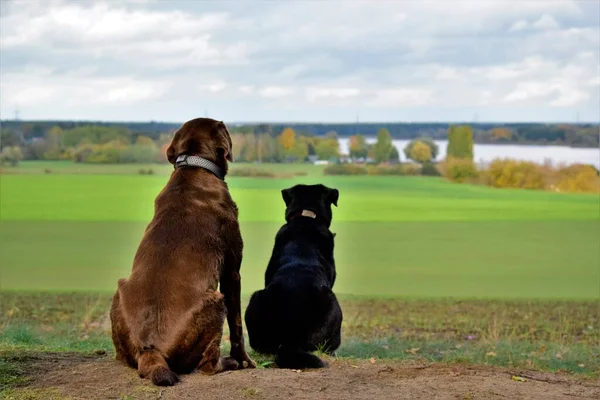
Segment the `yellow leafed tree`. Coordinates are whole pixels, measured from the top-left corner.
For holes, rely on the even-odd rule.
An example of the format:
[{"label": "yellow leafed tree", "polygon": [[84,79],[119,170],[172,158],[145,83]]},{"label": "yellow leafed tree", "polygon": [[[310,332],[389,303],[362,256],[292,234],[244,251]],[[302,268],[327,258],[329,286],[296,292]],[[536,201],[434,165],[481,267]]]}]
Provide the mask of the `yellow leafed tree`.
[{"label": "yellow leafed tree", "polygon": [[412,147],[410,154],[410,158],[415,161],[420,163],[424,163],[432,160],[432,155],[431,148],[426,144],[418,140]]},{"label": "yellow leafed tree", "polygon": [[291,128],[285,128],[282,132],[279,138],[280,143],[284,150],[288,152],[292,150],[295,146],[296,142],[296,136],[295,131]]}]

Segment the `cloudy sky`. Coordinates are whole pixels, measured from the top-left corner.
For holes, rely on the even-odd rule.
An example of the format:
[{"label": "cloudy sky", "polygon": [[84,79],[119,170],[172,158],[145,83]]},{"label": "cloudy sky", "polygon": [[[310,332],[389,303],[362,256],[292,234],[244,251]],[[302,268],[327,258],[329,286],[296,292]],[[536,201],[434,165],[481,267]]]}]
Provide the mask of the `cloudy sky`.
[{"label": "cloudy sky", "polygon": [[178,122],[204,115],[229,121],[317,121],[354,122],[358,115],[361,121],[522,121],[576,121],[600,121],[600,2],[563,0],[389,1],[231,1],[219,2],[197,1],[1,1],[0,118],[13,118],[17,107],[22,119],[80,119]]}]

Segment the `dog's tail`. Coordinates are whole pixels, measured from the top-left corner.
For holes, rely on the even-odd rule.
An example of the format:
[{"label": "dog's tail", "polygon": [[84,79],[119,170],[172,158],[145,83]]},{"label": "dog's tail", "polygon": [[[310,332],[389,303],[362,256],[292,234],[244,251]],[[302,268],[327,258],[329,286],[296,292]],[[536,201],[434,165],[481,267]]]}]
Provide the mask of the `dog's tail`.
[{"label": "dog's tail", "polygon": [[275,362],[279,368],[295,369],[316,368],[322,368],[327,365],[317,356],[309,352],[296,347],[283,345],[279,349],[275,359]]},{"label": "dog's tail", "polygon": [[150,379],[155,385],[162,386],[172,386],[179,381],[178,376],[172,371],[170,369],[163,355],[157,349],[152,349],[150,350],[144,350],[138,359],[138,373],[140,377]]}]

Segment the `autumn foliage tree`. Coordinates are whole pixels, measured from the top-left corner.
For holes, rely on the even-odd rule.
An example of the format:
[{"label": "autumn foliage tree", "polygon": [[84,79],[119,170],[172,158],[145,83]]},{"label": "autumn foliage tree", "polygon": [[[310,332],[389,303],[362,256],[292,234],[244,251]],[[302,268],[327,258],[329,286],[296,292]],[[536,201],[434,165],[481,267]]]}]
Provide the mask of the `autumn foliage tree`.
[{"label": "autumn foliage tree", "polygon": [[291,153],[296,144],[296,135],[295,131],[291,128],[285,128],[282,132],[279,137],[279,142],[283,148],[284,152]]},{"label": "autumn foliage tree", "polygon": [[409,158],[417,162],[422,164],[431,161],[432,157],[431,150],[429,146],[421,141],[416,141],[412,147],[409,153]]},{"label": "autumn foliage tree", "polygon": [[349,138],[349,154],[352,159],[357,159],[366,158],[368,155],[368,145],[363,135],[357,134]]},{"label": "autumn foliage tree", "polygon": [[[439,150],[437,144],[431,139],[427,137],[416,139],[409,142],[405,147],[403,151],[407,159],[410,159],[414,161],[422,163],[431,161],[436,159]],[[418,143],[424,145],[426,145],[429,149],[430,158],[425,161],[419,161],[413,157],[413,147]],[[421,148],[419,151],[421,155],[425,151]]]},{"label": "autumn foliage tree", "polygon": [[502,127],[498,127],[490,130],[489,133],[490,136],[493,141],[507,141],[511,139],[512,139],[513,134],[511,130],[507,128]]}]

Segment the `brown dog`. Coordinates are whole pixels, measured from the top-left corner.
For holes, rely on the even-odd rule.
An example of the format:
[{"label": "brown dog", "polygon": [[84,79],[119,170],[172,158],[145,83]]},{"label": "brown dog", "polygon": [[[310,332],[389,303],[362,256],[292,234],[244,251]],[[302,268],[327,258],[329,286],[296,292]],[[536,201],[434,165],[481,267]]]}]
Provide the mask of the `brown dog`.
[{"label": "brown dog", "polygon": [[[174,385],[178,379],[176,373],[188,373],[197,368],[204,373],[213,374],[225,370],[257,366],[245,351],[241,317],[240,292],[240,269],[243,245],[238,223],[238,210],[223,179],[227,169],[227,161],[233,161],[231,139],[224,123],[206,118],[199,118],[187,122],[176,132],[167,153],[167,158],[176,168],[165,187],[155,200],[155,216],[148,226],[134,259],[133,269],[129,279],[120,279],[111,309],[112,337],[118,359],[137,369],[141,377],[150,378],[155,385]],[[220,357],[220,346],[225,315],[229,324],[231,348],[230,357]],[[202,157],[205,167],[179,167],[181,155]],[[220,292],[216,290],[220,281]]]}]

